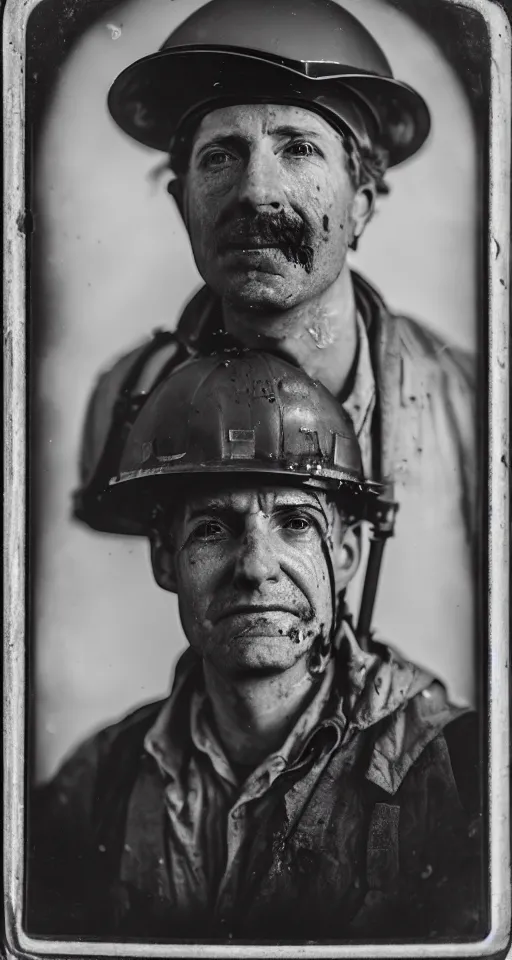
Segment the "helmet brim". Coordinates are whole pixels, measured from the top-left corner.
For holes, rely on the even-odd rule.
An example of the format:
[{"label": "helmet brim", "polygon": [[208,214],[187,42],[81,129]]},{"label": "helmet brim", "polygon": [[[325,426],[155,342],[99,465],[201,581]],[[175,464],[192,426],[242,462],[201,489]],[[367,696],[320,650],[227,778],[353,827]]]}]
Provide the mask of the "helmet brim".
[{"label": "helmet brim", "polygon": [[238,102],[243,104],[249,83],[264,79],[264,90],[274,90],[273,94],[261,93],[261,101],[296,101],[326,117],[329,122],[347,126],[359,141],[361,132],[333,106],[332,96],[323,97],[322,92],[343,88],[344,95],[351,94],[380,128],[376,133],[378,141],[389,153],[389,166],[397,165],[415,154],[425,142],[430,129],[430,113],[424,100],[415,90],[400,81],[335,63],[310,63],[291,61],[247,49],[194,45],[165,49],[143,58],[128,66],[115,80],[108,94],[108,108],[116,123],[133,139],[156,150],[168,152],[174,136],[184,118],[201,104],[208,104],[208,109],[215,109],[215,102],[225,100],[226,89],[234,90]]},{"label": "helmet brim", "polygon": [[305,489],[321,490],[333,493],[342,502],[346,501],[358,519],[364,519],[366,503],[377,499],[382,491],[381,485],[371,481],[365,481],[347,472],[321,467],[316,468],[313,463],[307,467],[298,463],[295,469],[278,464],[272,465],[251,460],[242,460],[228,464],[190,465],[186,470],[169,465],[147,471],[143,469],[112,478],[109,487],[101,497],[103,506],[110,516],[116,515],[141,533],[149,533],[157,503],[171,507],[179,502],[199,483],[204,484],[206,489],[224,479],[227,485],[231,479],[235,485],[241,482],[245,485],[267,483],[282,486],[298,486]]}]

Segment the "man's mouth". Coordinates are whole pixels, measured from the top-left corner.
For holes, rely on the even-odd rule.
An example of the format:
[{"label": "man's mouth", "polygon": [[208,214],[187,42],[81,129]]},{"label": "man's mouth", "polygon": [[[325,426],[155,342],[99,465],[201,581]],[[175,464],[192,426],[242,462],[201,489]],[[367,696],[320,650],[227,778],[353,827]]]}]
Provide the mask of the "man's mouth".
[{"label": "man's mouth", "polygon": [[281,613],[290,614],[299,617],[303,614],[296,606],[276,604],[268,605],[247,604],[229,607],[224,609],[218,616],[214,618],[213,622],[217,623],[230,617],[241,616],[258,616],[263,617],[267,614],[272,613]]},{"label": "man's mouth", "polygon": [[267,242],[258,244],[253,241],[247,244],[238,242],[223,250],[223,255],[229,263],[233,263],[244,271],[250,271],[277,276],[283,276],[283,264],[288,258],[278,243],[271,244]]},{"label": "man's mouth", "polygon": [[255,238],[251,238],[246,240],[240,239],[224,244],[223,251],[230,252],[230,251],[239,252],[249,252],[272,249],[273,250],[282,248],[277,241],[272,242]]},{"label": "man's mouth", "polygon": [[225,231],[221,231],[218,240],[218,250],[221,255],[248,256],[265,258],[265,250],[270,263],[269,251],[278,252],[287,260],[301,267],[308,273],[312,271],[313,257],[313,249],[307,240],[307,231],[305,223],[282,212],[274,216],[257,215],[248,222],[242,218],[225,225]]}]

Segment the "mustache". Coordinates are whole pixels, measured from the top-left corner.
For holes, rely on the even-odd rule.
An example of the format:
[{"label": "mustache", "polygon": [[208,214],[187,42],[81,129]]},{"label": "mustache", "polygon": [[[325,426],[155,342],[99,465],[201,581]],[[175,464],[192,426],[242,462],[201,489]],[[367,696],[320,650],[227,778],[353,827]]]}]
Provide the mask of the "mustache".
[{"label": "mustache", "polygon": [[289,262],[294,262],[310,274],[313,263],[313,249],[308,240],[308,230],[304,221],[283,210],[275,214],[265,213],[258,213],[250,217],[241,217],[233,218],[220,229],[217,245],[220,252],[224,252],[234,247],[243,247],[253,243],[259,246],[274,246],[279,248]]}]

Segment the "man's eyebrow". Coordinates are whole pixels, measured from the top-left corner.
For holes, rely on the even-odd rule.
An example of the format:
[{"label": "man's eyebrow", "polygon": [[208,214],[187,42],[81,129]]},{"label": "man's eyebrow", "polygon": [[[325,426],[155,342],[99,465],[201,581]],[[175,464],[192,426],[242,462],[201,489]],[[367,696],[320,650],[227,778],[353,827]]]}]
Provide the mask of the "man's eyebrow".
[{"label": "man's eyebrow", "polygon": [[[246,144],[251,140],[242,133],[225,133],[227,134],[213,135],[210,136],[202,142],[198,142],[196,148],[198,153],[212,146],[236,147],[242,143]],[[325,138],[325,133],[322,131],[307,129],[288,124],[273,127],[268,129],[267,133],[271,136],[285,136],[293,138],[303,137],[301,138],[320,139]]]},{"label": "man's eyebrow", "polygon": [[[243,508],[241,510],[231,503],[223,500],[212,499],[198,506],[191,509],[187,516],[189,521],[208,515],[223,517],[235,514],[242,514],[245,512]],[[324,512],[319,503],[311,499],[289,499],[289,495],[282,495],[282,499],[278,494],[273,506],[273,510],[277,511],[281,511],[305,508],[312,509],[322,514]]]},{"label": "man's eyebrow", "polygon": [[244,136],[240,134],[226,134],[224,135],[219,135],[211,136],[203,142],[200,142],[196,145],[197,153],[199,153],[211,146],[216,146],[235,147],[243,142],[248,142]]},{"label": "man's eyebrow", "polygon": [[189,511],[187,519],[192,520],[205,515],[224,516],[238,512],[233,506],[220,501],[209,501]]},{"label": "man's eyebrow", "polygon": [[308,499],[309,500],[278,500],[274,505],[274,510],[286,510],[301,509],[305,508],[314,510],[320,513],[324,513],[319,503]]},{"label": "man's eyebrow", "polygon": [[307,129],[288,124],[286,125],[280,125],[277,127],[270,128],[268,131],[269,135],[274,135],[294,137],[303,137],[319,139],[324,135],[323,131]]}]

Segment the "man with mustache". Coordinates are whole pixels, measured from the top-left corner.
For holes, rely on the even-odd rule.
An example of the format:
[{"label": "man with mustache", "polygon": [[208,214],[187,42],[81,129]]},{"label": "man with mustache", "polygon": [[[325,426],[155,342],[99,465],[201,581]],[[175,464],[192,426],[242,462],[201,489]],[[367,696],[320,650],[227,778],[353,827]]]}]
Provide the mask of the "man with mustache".
[{"label": "man with mustache", "polygon": [[126,439],[117,473],[101,496],[105,512],[136,521],[149,537],[154,578],[163,589],[177,593],[181,620],[190,647],[178,662],[172,693],[164,703],[150,704],[93,737],[70,758],[33,804],[28,924],[30,932],[110,938],[348,940],[470,937],[482,934],[483,908],[480,867],[477,737],[472,712],[450,705],[441,682],[379,643],[361,651],[343,600],[360,559],[359,523],[374,520],[379,486],[365,480],[357,440],[348,415],[323,386],[276,356],[249,352],[190,360],[163,379],[139,414]]},{"label": "man with mustache", "polygon": [[[135,522],[122,524],[103,512],[99,493],[116,466],[127,428],[161,375],[188,356],[241,346],[276,352],[298,364],[343,402],[355,425],[367,474],[382,482],[387,499],[400,501],[396,538],[388,551],[380,594],[385,603],[385,625],[402,647],[428,662],[433,637],[446,632],[460,695],[468,695],[470,658],[460,658],[472,635],[474,616],[473,546],[478,472],[474,443],[473,362],[418,322],[392,315],[371,285],[349,269],[346,253],[357,246],[373,214],[377,197],[387,192],[386,170],[413,155],[427,138],[430,123],[427,105],[413,89],[394,79],[383,52],[363,26],[333,0],[213,0],[196,11],[169,36],[159,52],[129,66],[116,80],[109,95],[109,110],[122,129],[145,145],[167,152],[175,179],[168,185],[186,224],[195,260],[206,285],[184,310],[174,334],[162,332],[123,358],[97,383],[88,412],[82,447],[80,488],[75,498],[75,516],[97,530],[139,533]],[[421,570],[407,580],[407,603],[389,601],[407,571],[416,570],[418,541],[424,544]]]}]

